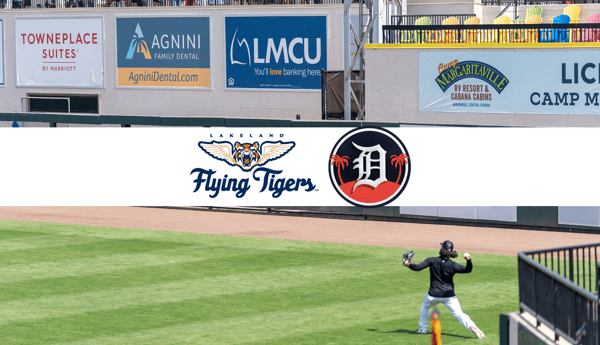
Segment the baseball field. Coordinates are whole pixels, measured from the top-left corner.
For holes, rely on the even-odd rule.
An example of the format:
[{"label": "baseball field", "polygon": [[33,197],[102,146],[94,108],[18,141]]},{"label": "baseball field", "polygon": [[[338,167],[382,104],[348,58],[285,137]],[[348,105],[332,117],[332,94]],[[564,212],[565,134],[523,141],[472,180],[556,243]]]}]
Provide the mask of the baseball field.
[{"label": "baseball field", "polygon": [[[456,292],[463,309],[487,335],[480,341],[440,306],[443,344],[498,344],[499,314],[518,310],[517,251],[577,243],[590,243],[596,235],[568,234],[502,229],[328,219],[142,208],[0,208],[0,342],[4,344],[430,344],[431,335],[416,334],[421,302],[430,284],[428,271],[413,272],[401,265],[402,254],[409,249],[416,250],[415,262],[437,255],[440,241],[451,238],[460,254],[467,250],[473,255],[473,273],[455,276]],[[511,249],[492,238],[504,231]],[[520,248],[532,242],[537,244],[532,248]],[[464,258],[454,259],[464,265]]]}]

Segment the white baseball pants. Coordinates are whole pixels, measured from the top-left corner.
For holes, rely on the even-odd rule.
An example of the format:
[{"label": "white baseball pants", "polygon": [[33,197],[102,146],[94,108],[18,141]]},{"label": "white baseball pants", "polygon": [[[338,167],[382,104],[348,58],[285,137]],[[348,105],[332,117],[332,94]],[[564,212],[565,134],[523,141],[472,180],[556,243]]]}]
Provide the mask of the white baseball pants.
[{"label": "white baseball pants", "polygon": [[419,324],[419,329],[427,329],[428,325],[427,321],[429,316],[429,309],[434,306],[438,303],[442,303],[449,309],[451,313],[467,330],[471,331],[471,326],[475,326],[475,323],[471,320],[469,316],[462,311],[458,298],[456,296],[443,298],[433,297],[427,293],[422,303]]}]

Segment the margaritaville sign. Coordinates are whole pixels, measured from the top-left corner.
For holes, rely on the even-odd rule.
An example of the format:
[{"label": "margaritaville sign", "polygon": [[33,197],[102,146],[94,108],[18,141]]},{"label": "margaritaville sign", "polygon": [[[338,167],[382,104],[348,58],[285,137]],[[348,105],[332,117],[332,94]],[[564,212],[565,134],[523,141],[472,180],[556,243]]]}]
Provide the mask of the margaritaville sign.
[{"label": "margaritaville sign", "polygon": [[420,111],[454,112],[507,113],[574,114],[599,114],[598,110],[600,94],[600,62],[592,52],[510,52],[500,53],[468,52],[423,52],[419,54],[419,69]]}]

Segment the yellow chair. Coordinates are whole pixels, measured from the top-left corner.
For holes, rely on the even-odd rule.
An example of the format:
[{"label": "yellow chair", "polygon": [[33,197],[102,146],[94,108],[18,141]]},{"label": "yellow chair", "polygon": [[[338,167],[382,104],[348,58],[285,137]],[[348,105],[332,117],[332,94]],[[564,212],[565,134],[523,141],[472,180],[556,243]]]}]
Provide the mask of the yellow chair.
[{"label": "yellow chair", "polygon": [[[538,31],[534,29],[517,29],[517,37],[516,42],[532,43],[539,43],[539,38]],[[527,17],[524,24],[541,24],[542,20],[541,16],[537,15],[532,15]]]},{"label": "yellow chair", "polygon": [[[462,43],[476,43],[478,42],[479,34],[479,30],[477,29],[469,29],[467,30],[463,30],[461,31]],[[467,25],[478,25],[482,24],[480,18],[476,17],[471,17],[465,20],[464,24]]]},{"label": "yellow chair", "polygon": [[[432,43],[453,43],[457,42],[457,30],[438,30],[432,33]],[[455,17],[449,17],[443,20],[442,25],[459,25],[459,20]]]},{"label": "yellow chair", "polygon": [[[509,30],[502,29],[499,33],[498,30],[492,30],[488,31],[487,38],[487,43],[507,43],[511,40],[509,39],[510,35]],[[493,24],[498,25],[507,25],[511,23],[510,17],[506,16],[501,16],[494,19]]]},{"label": "yellow chair", "polygon": [[[571,24],[580,22],[579,21],[580,8],[577,4],[573,4],[566,6],[563,10],[563,15],[568,15],[570,19]],[[553,18],[550,18],[549,21],[553,23]]]},{"label": "yellow chair", "polygon": [[568,15],[571,19],[570,23],[572,24],[575,23],[579,23],[580,6],[579,6],[575,4],[571,4],[573,5],[569,5],[564,8],[563,13],[564,14]]}]

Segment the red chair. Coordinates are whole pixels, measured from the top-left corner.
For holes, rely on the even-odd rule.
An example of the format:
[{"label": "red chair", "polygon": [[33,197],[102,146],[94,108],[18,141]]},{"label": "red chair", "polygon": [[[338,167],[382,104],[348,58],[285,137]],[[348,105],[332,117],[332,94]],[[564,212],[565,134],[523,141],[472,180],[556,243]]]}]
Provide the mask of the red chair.
[{"label": "red chair", "polygon": [[[586,29],[582,31],[584,31],[584,35],[582,39],[582,41],[589,42],[600,42],[600,29],[593,28],[595,29]],[[589,16],[588,16],[586,20],[586,23],[600,23],[600,14],[593,14]]]}]

